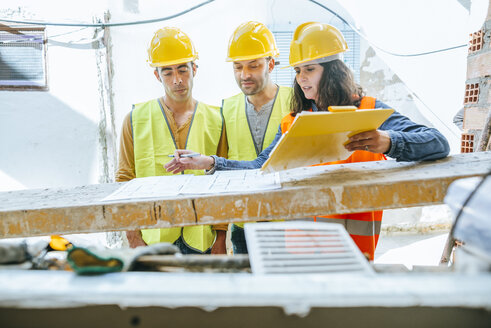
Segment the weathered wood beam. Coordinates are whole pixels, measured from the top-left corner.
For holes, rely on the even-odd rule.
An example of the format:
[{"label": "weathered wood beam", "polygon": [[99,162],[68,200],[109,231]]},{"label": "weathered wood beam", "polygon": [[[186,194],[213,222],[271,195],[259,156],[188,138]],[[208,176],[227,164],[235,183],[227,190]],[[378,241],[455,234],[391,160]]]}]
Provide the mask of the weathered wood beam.
[{"label": "weathered wood beam", "polygon": [[[449,184],[456,179],[483,175],[491,169],[491,152],[455,155],[439,161],[414,163],[400,163],[389,161],[337,165],[309,168],[311,176],[285,183],[282,189],[266,193],[256,193],[248,195],[217,195],[212,198],[195,198],[195,205],[199,221],[203,223],[248,221],[244,217],[259,219],[292,219],[317,215],[340,213],[350,213],[395,208],[429,205],[442,203]],[[282,176],[282,182],[288,177],[288,170]]]},{"label": "weathered wood beam", "polygon": [[371,162],[306,168],[281,172],[282,189],[270,191],[192,196],[188,195],[174,197],[106,203],[99,201],[117,189],[121,184],[105,184],[68,188],[16,191],[0,193],[0,238],[121,230],[133,230],[139,228],[183,226],[188,225],[278,219],[292,219],[324,214],[345,213],[436,204],[442,203],[449,184],[456,179],[483,175],[491,169],[491,151],[456,155],[439,161],[402,163],[393,161]]}]

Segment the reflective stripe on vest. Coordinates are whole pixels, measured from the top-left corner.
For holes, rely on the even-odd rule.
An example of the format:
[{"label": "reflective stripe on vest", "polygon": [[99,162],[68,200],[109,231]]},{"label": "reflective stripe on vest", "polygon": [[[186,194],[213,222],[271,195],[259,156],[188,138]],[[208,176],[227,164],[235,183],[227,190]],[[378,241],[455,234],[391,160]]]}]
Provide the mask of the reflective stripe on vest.
[{"label": "reflective stripe on vest", "polygon": [[[162,166],[172,159],[167,156],[174,153],[176,144],[163,109],[159,100],[152,100],[141,104],[134,105],[131,117],[133,136],[136,177],[171,175]],[[197,103],[191,122],[185,148],[194,150],[206,155],[212,155],[216,154],[222,131],[222,119],[218,107]],[[148,244],[160,242],[167,242],[174,243],[182,234],[184,242],[193,249],[205,253],[213,244],[216,234],[209,225],[201,226],[179,227],[163,229],[142,229],[142,238]],[[204,170],[187,170],[183,173],[197,175],[204,174]]]},{"label": "reflective stripe on vest", "polygon": [[[222,113],[224,118],[226,129],[228,145],[228,159],[235,160],[253,160],[259,155],[256,150],[249,123],[247,119],[245,104],[245,95],[241,93],[237,95],[223,100],[222,107]],[[290,112],[290,101],[292,92],[291,88],[280,86],[276,95],[265,133],[261,151],[270,145],[278,131],[278,126],[282,118]]]},{"label": "reflective stripe on vest", "polygon": [[[375,250],[379,237],[383,211],[374,211],[368,212],[344,214],[335,214],[323,216],[318,216],[313,218],[314,221],[331,222],[343,224],[350,235],[361,251],[363,253],[368,255],[373,261]],[[372,161],[385,160],[386,158],[383,154],[379,154],[358,150],[353,152],[351,156],[345,160],[331,162],[314,165],[315,166],[361,162]],[[371,97],[363,97],[359,109],[371,109],[375,108],[375,103],[376,99]],[[289,114],[282,119],[281,126],[282,133],[288,131],[292,124],[295,117]]]},{"label": "reflective stripe on vest", "polygon": [[[245,104],[245,95],[241,93],[232,97],[223,100],[222,107],[222,113],[226,128],[228,147],[228,159],[235,160],[252,160],[257,158],[258,154],[256,150],[250,126],[247,118]],[[279,86],[274,102],[263,141],[262,150],[268,147],[274,139],[278,131],[278,127],[283,117],[290,112],[290,102],[292,94],[292,88]],[[241,222],[233,224],[243,229],[245,223],[253,223],[251,222]]]}]

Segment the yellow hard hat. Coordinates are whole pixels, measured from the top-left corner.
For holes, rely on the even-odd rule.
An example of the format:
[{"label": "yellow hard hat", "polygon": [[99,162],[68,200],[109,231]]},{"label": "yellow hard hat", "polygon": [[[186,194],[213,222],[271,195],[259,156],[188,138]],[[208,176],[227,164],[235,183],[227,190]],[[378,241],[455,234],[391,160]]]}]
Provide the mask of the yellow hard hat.
[{"label": "yellow hard hat", "polygon": [[251,60],[259,58],[272,56],[273,57],[279,57],[279,52],[277,48],[273,34],[264,24],[258,22],[250,21],[240,25],[234,32],[229,41],[228,52],[226,61],[232,61]]},{"label": "yellow hard hat", "polygon": [[303,63],[341,53],[348,50],[348,46],[341,32],[336,28],[330,25],[316,22],[310,22],[299,25],[294,33],[293,39],[290,46],[290,54],[289,58],[290,66],[294,66]]},{"label": "yellow hard hat", "polygon": [[198,54],[190,38],[183,32],[180,29],[172,27],[165,27],[155,32],[148,49],[148,61],[151,67],[159,67],[180,64],[196,60],[198,58]]}]

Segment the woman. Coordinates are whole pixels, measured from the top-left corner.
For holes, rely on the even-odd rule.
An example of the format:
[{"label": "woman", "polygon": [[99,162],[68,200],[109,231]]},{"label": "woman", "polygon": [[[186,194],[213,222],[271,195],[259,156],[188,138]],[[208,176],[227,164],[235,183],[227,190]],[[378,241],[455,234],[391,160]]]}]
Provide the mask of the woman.
[{"label": "woman", "polygon": [[[328,111],[329,106],[355,105],[359,108],[391,108],[374,98],[364,97],[362,89],[355,84],[352,73],[341,60],[341,54],[348,49],[346,42],[339,30],[327,24],[309,22],[298,26],[294,34],[290,49],[290,65],[295,68],[294,93],[291,103],[291,113],[283,118],[276,136],[272,143],[254,161],[235,161],[215,156],[202,156],[190,158],[182,158],[178,156],[191,151],[181,150],[176,151],[174,160],[168,163],[165,167],[170,172],[178,173],[186,169],[230,170],[237,169],[253,169],[261,167],[280,138],[290,127],[296,114],[305,110],[318,111]],[[325,163],[321,165],[380,160],[386,159],[384,154],[399,161],[433,160],[445,157],[449,152],[449,145],[444,136],[435,129],[414,123],[408,118],[395,111],[378,129],[357,134],[351,137],[346,149],[354,152],[347,160]],[[343,223],[361,251],[373,259],[381,224],[382,212],[357,213],[344,215],[331,215],[321,220]]]}]

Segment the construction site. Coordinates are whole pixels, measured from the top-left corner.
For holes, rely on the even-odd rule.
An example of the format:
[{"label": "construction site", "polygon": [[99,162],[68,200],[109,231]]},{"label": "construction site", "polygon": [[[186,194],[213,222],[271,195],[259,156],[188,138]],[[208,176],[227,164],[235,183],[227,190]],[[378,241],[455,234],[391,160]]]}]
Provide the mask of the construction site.
[{"label": "construction site", "polygon": [[491,0],[367,0],[187,0],[183,1],[89,0],[82,2],[19,0],[5,2],[0,9],[0,327],[313,327],[491,327]]}]

